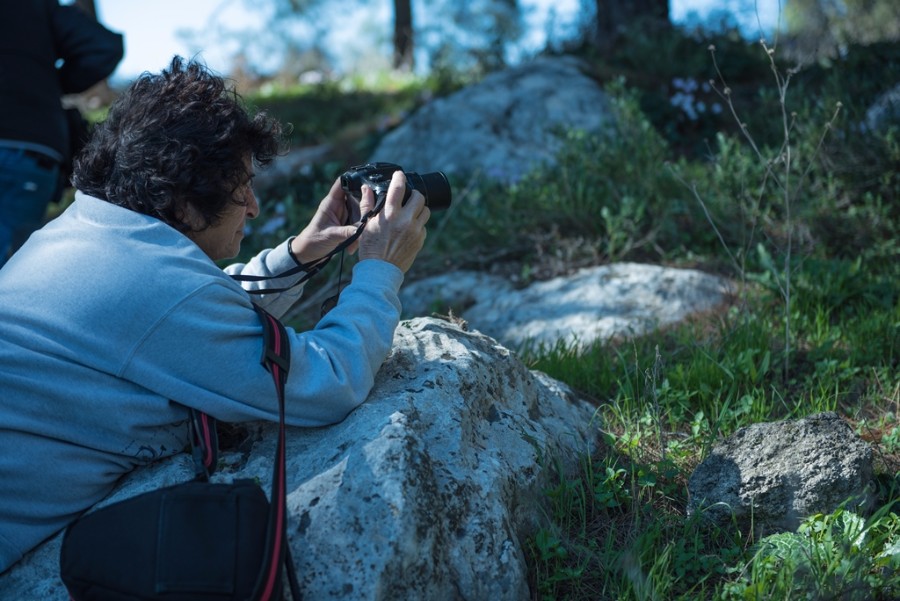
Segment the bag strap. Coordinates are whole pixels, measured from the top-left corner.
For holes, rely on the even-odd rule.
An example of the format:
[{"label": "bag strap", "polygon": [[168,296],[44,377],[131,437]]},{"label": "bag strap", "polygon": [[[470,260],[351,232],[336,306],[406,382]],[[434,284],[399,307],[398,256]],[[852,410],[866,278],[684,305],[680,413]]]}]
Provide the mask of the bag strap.
[{"label": "bag strap", "polygon": [[[190,437],[196,480],[207,482],[217,467],[219,451],[216,429],[216,419],[197,409],[190,407]],[[279,385],[279,378],[286,380],[290,364],[290,349],[288,339],[279,320],[254,303],[254,307],[259,315],[264,327],[264,341],[261,362],[272,374],[279,395],[283,395],[283,382]],[[280,374],[276,374],[269,366],[274,363],[278,365]],[[280,338],[276,339],[273,333],[277,327],[281,329]]]},{"label": "bag strap", "polygon": [[[261,570],[254,590],[253,601],[272,601],[280,589],[280,566],[284,564],[293,598],[300,599],[298,583],[286,536],[286,482],[285,411],[284,390],[290,366],[290,348],[288,335],[282,323],[262,308],[254,304],[263,326],[263,348],[261,363],[272,375],[277,393],[279,408],[279,433],[273,471],[269,518],[267,527],[266,554],[261,564]],[[216,420],[201,411],[191,408],[191,443],[197,479],[207,481],[216,468],[218,453],[218,441],[216,433]]]},{"label": "bag strap", "polygon": [[275,383],[279,405],[279,432],[272,480],[271,503],[267,536],[266,555],[262,563],[262,570],[252,599],[260,601],[271,601],[280,590],[281,566],[287,568],[289,585],[294,599],[300,599],[296,576],[287,541],[286,488],[285,411],[284,389],[288,375],[290,363],[290,351],[289,340],[286,330],[281,322],[260,307],[253,304],[263,323],[264,347],[261,362],[271,374]]},{"label": "bag strap", "polygon": [[206,482],[216,469],[218,461],[218,437],[216,431],[216,419],[203,412],[191,407],[189,425],[193,460],[196,480]]}]

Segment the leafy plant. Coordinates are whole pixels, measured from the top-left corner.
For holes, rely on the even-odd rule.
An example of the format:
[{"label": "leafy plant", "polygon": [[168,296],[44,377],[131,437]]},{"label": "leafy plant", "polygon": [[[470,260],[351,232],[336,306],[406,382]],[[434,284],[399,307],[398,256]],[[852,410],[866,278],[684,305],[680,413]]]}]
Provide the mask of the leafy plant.
[{"label": "leafy plant", "polygon": [[[454,208],[432,219],[427,247],[411,276],[468,267],[496,271],[522,283],[617,259],[702,267],[734,278],[740,286],[733,303],[701,318],[643,336],[583,344],[530,345],[518,351],[523,360],[597,402],[603,444],[572,474],[558,468],[543,497],[547,519],[526,542],[532,592],[539,599],[743,599],[895,598],[900,594],[897,568],[900,447],[896,416],[900,411],[900,219],[898,210],[900,135],[890,128],[873,137],[857,129],[862,109],[900,64],[887,48],[852,49],[847,56],[779,80],[788,67],[759,46],[718,37],[716,57],[726,56],[731,103],[742,119],[735,121],[721,82],[706,89],[702,84],[718,77],[705,49],[708,42],[698,37],[664,41],[666,52],[686,60],[658,61],[659,48],[644,40],[613,59],[630,66],[617,72],[612,63],[595,63],[595,71],[605,78],[617,119],[608,137],[566,131],[555,169],[538,169],[514,187],[476,179],[454,182]],[[751,423],[804,416],[824,410],[839,411],[873,446],[877,460],[878,510],[872,517],[841,512],[811,517],[800,531],[753,542],[731,528],[716,529],[685,513],[689,474],[720,439]],[[321,165],[276,190],[260,221],[274,221],[247,240],[273,243],[303,223],[340,167]],[[322,110],[335,112],[322,123],[335,123],[338,115],[375,114],[393,101],[414,102],[421,91],[372,90],[349,99],[361,86],[338,87],[323,93]],[[719,101],[723,113],[706,112],[689,124],[671,102],[674,88],[692,96],[691,103]],[[833,120],[837,100],[844,102],[846,119]],[[364,146],[378,130],[362,126]],[[311,306],[318,307],[317,290],[309,288]],[[290,110],[303,119],[303,102]],[[308,141],[321,135],[311,124]]]},{"label": "leafy plant", "polygon": [[796,533],[791,532],[772,535],[762,540],[748,566],[738,579],[723,587],[723,599],[833,599],[862,600],[895,598],[900,592],[900,519],[896,514],[883,512],[868,520],[843,508],[831,514],[812,516],[803,522]]}]

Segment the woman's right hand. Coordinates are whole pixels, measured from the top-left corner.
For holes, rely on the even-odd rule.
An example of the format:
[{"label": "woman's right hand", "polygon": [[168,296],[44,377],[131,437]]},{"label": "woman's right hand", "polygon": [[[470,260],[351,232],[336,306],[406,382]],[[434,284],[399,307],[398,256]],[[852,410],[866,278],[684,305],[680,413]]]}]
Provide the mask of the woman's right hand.
[{"label": "woman's right hand", "polygon": [[[404,206],[403,201],[407,184],[405,174],[399,170],[393,173],[384,205],[380,212],[369,220],[359,240],[358,256],[360,260],[371,259],[382,259],[395,265],[405,273],[412,265],[426,238],[425,225],[430,217],[430,210],[425,204],[424,196],[418,191],[414,190]],[[364,186],[359,210],[363,216],[375,206],[375,196],[372,190]]]}]

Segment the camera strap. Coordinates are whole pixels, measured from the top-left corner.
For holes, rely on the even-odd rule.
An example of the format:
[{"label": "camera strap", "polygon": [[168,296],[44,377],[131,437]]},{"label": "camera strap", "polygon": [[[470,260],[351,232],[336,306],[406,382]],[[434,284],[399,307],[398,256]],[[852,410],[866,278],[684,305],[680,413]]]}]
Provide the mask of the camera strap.
[{"label": "camera strap", "polygon": [[232,279],[239,282],[256,282],[279,279],[292,276],[300,273],[304,274],[301,278],[287,286],[276,288],[265,288],[245,291],[252,295],[279,293],[289,290],[307,281],[322,270],[335,255],[341,254],[361,236],[369,219],[375,216],[384,207],[384,198],[378,202],[374,208],[361,218],[360,222],[355,232],[326,255],[318,259],[299,265],[281,273],[269,276],[245,275],[239,274],[231,275]]},{"label": "camera strap", "polygon": [[[287,578],[291,599],[300,600],[300,589],[288,538],[285,390],[290,364],[290,337],[280,320],[255,305],[262,326],[263,344],[261,363],[273,378],[277,397],[278,429],[269,500],[259,484],[249,479],[235,479],[230,483],[208,483],[206,474],[215,466],[215,449],[201,449],[194,457],[202,460],[198,470],[205,476],[195,481],[166,486],[85,513],[66,528],[60,551],[60,575],[72,601],[172,600],[201,599],[225,601],[274,601],[284,598],[283,576]],[[215,419],[208,416],[195,425],[200,431],[191,435],[192,446],[216,445]]]},{"label": "camera strap", "polygon": [[[277,590],[280,576],[280,566],[284,566],[293,598],[298,599],[299,587],[287,540],[286,481],[285,399],[284,390],[290,367],[290,342],[284,324],[254,303],[254,307],[263,325],[263,350],[260,362],[272,376],[276,389],[279,412],[279,427],[270,498],[271,506],[268,519],[266,555],[262,564],[263,568],[258,578],[256,592],[260,595],[254,599],[272,599],[273,591]],[[197,480],[208,481],[210,475],[215,470],[218,453],[218,444],[215,419],[201,411],[191,408],[191,440]]]}]

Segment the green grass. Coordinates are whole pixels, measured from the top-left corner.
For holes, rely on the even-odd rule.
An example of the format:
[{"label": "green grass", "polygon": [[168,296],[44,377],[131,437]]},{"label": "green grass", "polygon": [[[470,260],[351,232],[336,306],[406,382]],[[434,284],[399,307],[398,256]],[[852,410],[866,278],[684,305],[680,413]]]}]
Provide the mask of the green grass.
[{"label": "green grass", "polygon": [[[596,64],[596,73],[625,72],[630,78],[611,77],[607,85],[618,120],[607,138],[569,132],[556,169],[538,170],[513,187],[457,179],[453,208],[433,216],[427,244],[409,277],[462,268],[491,269],[527,281],[558,275],[584,265],[630,260],[699,268],[732,278],[741,288],[733,303],[719,311],[642,337],[599,342],[588,346],[529,344],[518,350],[526,364],[570,385],[600,407],[603,445],[572,474],[557,469],[543,501],[547,521],[527,542],[532,590],[536,599],[598,600],[603,599],[887,599],[900,597],[900,478],[900,128],[873,135],[860,133],[855,121],[878,88],[870,79],[896,80],[895,50],[872,49],[884,61],[866,62],[855,48],[843,69],[814,67],[791,80],[795,95],[779,99],[785,82],[770,77],[783,67],[755,46],[746,48],[729,38],[715,42],[723,78],[734,79],[734,106],[749,130],[763,132],[754,142],[719,116],[710,123],[688,123],[674,114],[665,96],[654,96],[654,82],[676,75],[665,71],[676,63],[699,78],[717,77],[704,43],[670,42],[669,52],[691,60],[655,61],[656,45],[636,45],[612,63]],[[715,444],[744,425],[803,416],[826,410],[839,412],[874,447],[879,488],[875,513],[863,516],[844,511],[810,517],[798,531],[756,540],[736,527],[717,529],[687,514],[687,479]],[[257,102],[307,125],[297,135],[309,142],[328,139],[325,132],[350,120],[358,124],[358,145],[372,144],[371,116],[412,109],[424,91],[440,88],[432,81],[345,94],[339,86],[268,99]],[[318,199],[345,164],[326,164],[274,191],[263,221],[279,215],[285,224],[251,240],[264,247],[306,222]]]},{"label": "green grass", "polygon": [[[900,590],[897,515],[885,509],[868,520],[843,513],[819,517],[808,528],[830,527],[835,520],[863,522],[870,535],[856,548],[839,529],[832,534],[825,551],[808,540],[811,530],[784,539],[783,543],[830,553],[826,564],[819,558],[809,559],[806,573],[795,566],[801,555],[782,562],[771,543],[746,540],[739,531],[713,532],[685,516],[687,477],[716,441],[749,423],[804,416],[824,410],[837,411],[858,424],[860,433],[873,437],[862,416],[876,416],[872,428],[884,433],[875,440],[883,482],[896,482],[900,431],[893,420],[883,418],[900,405],[897,346],[900,341],[900,311],[897,286],[900,274],[895,267],[893,298],[863,296],[842,303],[840,314],[834,314],[831,294],[843,289],[818,289],[811,299],[798,293],[798,303],[808,303],[816,319],[799,320],[797,346],[805,349],[788,381],[778,371],[781,327],[770,308],[777,299],[763,295],[743,308],[733,308],[718,317],[718,324],[691,323],[631,341],[597,344],[581,352],[561,345],[531,351],[529,364],[601,401],[600,409],[608,447],[585,464],[581,474],[560,475],[558,484],[546,491],[551,508],[551,524],[532,539],[533,574],[541,599],[715,598],[726,599],[817,598],[889,598]],[[841,597],[848,569],[860,593]],[[878,275],[857,283],[858,289],[884,282]],[[885,490],[881,508],[889,508],[897,491]]]},{"label": "green grass", "polygon": [[[827,168],[826,154],[838,152],[822,143],[822,127],[796,125],[787,143],[803,160],[774,168],[786,147],[749,151],[741,137],[720,135],[716,153],[704,161],[673,156],[669,170],[697,202],[695,207],[661,174],[645,175],[645,205],[628,207],[602,186],[599,203],[613,203],[622,223],[647,224],[643,227],[616,229],[630,239],[617,258],[645,258],[642,249],[659,247],[658,260],[716,267],[743,285],[738,302],[720,313],[636,339],[600,342],[585,349],[562,344],[526,347],[522,353],[529,365],[569,384],[598,402],[607,446],[585,462],[579,474],[559,474],[555,485],[547,489],[548,524],[530,540],[533,592],[542,599],[890,599],[900,594],[900,537],[897,513],[900,436],[896,413],[900,407],[900,215],[891,202],[897,191],[891,147],[894,132],[869,142],[887,150],[880,158],[884,171],[863,191],[855,180]],[[840,509],[829,515],[811,516],[797,532],[755,540],[737,528],[717,530],[686,515],[687,478],[714,444],[740,427],[759,422],[802,417],[821,411],[838,411],[875,447],[880,488],[877,511],[864,517]],[[639,127],[630,134],[645,150],[618,156],[615,142],[600,152],[565,158],[578,171],[583,165],[612,162],[616,188],[643,185],[616,161],[632,160],[636,172],[646,174],[662,150]],[[792,120],[836,125],[825,104]],[[610,229],[596,232],[609,245]],[[676,231],[667,231],[660,223],[678,223]]]}]

